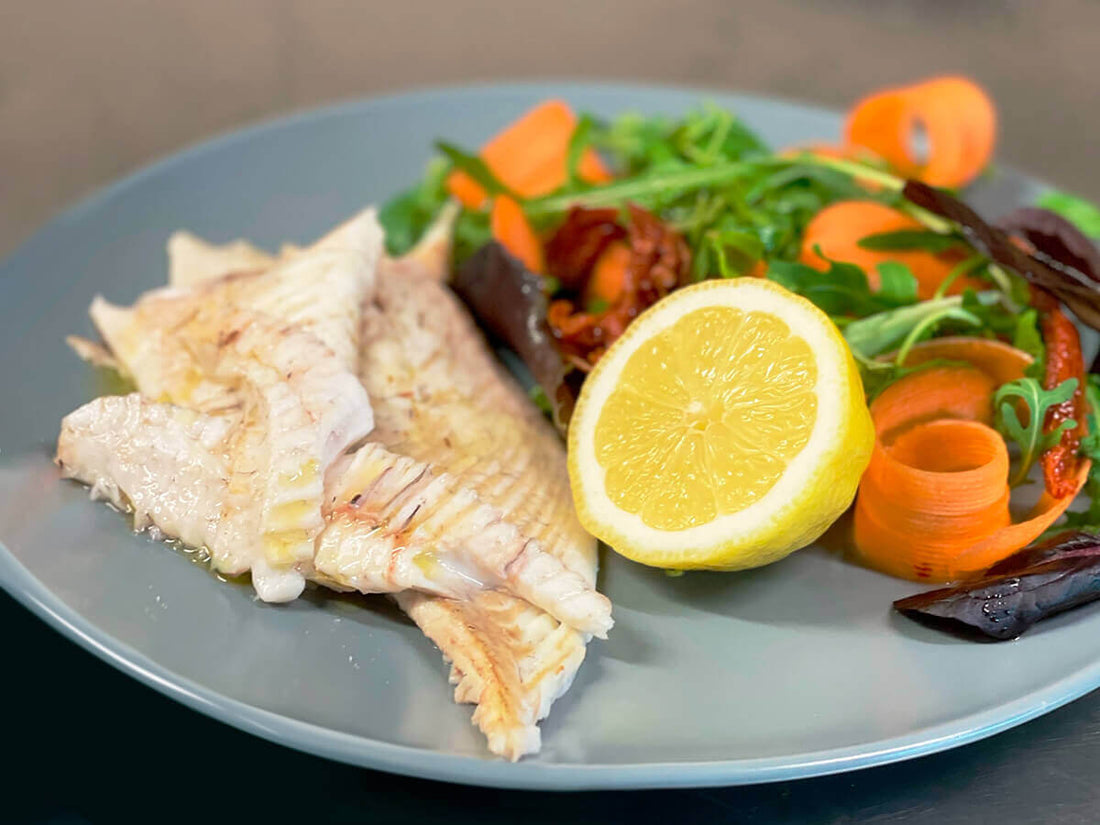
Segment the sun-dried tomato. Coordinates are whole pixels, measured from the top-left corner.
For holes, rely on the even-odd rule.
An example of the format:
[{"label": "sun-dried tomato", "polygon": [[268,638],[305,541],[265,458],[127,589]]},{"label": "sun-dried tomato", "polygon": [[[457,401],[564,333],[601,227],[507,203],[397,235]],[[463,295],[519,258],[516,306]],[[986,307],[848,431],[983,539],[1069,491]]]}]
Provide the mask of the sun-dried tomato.
[{"label": "sun-dried tomato", "polygon": [[592,209],[573,207],[568,213],[563,223],[545,245],[545,256],[548,274],[556,278],[565,290],[580,291],[600,256],[612,242],[624,238],[628,231],[617,222],[618,210],[610,208]]},{"label": "sun-dried tomato", "polygon": [[1040,328],[1046,349],[1045,373],[1043,379],[1044,389],[1052,389],[1068,379],[1075,378],[1078,385],[1070,399],[1051,408],[1044,423],[1044,432],[1053,432],[1063,421],[1074,420],[1077,426],[1064,432],[1057,444],[1042,453],[1040,459],[1046,491],[1057,499],[1076,492],[1076,478],[1080,462],[1079,452],[1082,440],[1087,434],[1087,410],[1084,390],[1086,377],[1079,335],[1076,325],[1063,311],[1059,303],[1045,293],[1033,289],[1033,301],[1040,310]]},{"label": "sun-dried tomato", "polygon": [[[634,205],[628,205],[630,224],[623,231],[631,252],[621,292],[612,304],[600,312],[584,312],[569,298],[554,301],[548,310],[547,321],[563,353],[581,367],[595,363],[638,314],[690,280],[691,251],[680,234],[651,213]],[[595,231],[578,233],[577,249],[574,255],[563,239],[554,256],[558,261],[588,262],[581,277],[572,282],[572,289],[581,291],[600,253],[613,241],[622,238],[602,230],[603,246],[593,255]],[[590,218],[570,212],[574,226],[604,226],[606,215]],[[585,210],[589,212],[605,213],[611,210]]]}]

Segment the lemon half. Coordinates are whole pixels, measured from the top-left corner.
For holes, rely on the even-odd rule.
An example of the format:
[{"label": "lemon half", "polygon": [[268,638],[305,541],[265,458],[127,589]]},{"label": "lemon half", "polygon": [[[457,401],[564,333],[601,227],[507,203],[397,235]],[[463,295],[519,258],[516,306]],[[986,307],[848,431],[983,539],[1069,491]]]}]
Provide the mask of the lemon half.
[{"label": "lemon half", "polygon": [[568,466],[576,508],[585,528],[623,555],[642,563],[672,569],[743,569],[771,563],[812,542],[851,505],[875,439],[856,363],[837,327],[812,303],[767,280],[743,278],[708,281],[677,291],[638,317],[600,360],[585,381],[568,430]]}]

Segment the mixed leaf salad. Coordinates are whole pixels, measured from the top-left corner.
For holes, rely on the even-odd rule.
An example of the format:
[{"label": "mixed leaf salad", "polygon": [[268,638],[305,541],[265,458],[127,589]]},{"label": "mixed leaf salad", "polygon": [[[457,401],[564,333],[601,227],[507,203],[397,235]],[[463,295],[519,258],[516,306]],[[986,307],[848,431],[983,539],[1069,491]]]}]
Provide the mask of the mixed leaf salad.
[{"label": "mixed leaf salad", "polygon": [[[984,172],[993,156],[996,116],[988,96],[973,82],[952,76],[879,92],[859,102],[848,115],[843,144],[771,149],[730,111],[705,105],[680,117],[624,115],[608,120],[573,112],[561,100],[541,103],[476,151],[443,142],[420,183],[388,202],[381,214],[391,254],[409,251],[447,208],[456,202],[453,285],[486,330],[523,359],[537,382],[536,398],[564,431],[586,374],[640,313],[682,287],[707,279],[766,278],[813,302],[833,319],[859,365],[878,439],[855,506],[853,543],[862,562],[916,581],[962,582],[945,596],[898,606],[962,620],[976,602],[1002,599],[1001,582],[1040,562],[1028,545],[1070,526],[1074,537],[1042,545],[1041,564],[1052,564],[1062,550],[1078,561],[1057,568],[1065,575],[1095,576],[1095,550],[1081,551],[1100,524],[1100,365],[1085,366],[1078,324],[1100,330],[1100,209],[1064,192],[1048,192],[1034,205],[987,220],[968,207],[958,192]],[[1036,505],[1022,515],[1010,490],[1029,484],[1033,466],[1041,470],[1043,490]],[[1043,615],[1100,594],[1092,585],[1062,587]],[[929,425],[936,425],[937,459],[928,458]],[[992,637],[1027,625],[1000,623]]]}]

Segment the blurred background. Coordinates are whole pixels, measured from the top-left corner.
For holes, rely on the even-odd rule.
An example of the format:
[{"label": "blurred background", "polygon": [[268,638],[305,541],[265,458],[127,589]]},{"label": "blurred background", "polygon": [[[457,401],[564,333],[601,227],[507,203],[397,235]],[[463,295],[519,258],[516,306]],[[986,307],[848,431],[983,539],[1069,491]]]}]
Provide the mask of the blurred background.
[{"label": "blurred background", "polygon": [[693,84],[771,94],[842,108],[869,89],[943,72],[966,72],[991,89],[1002,115],[1000,160],[1092,198],[1100,198],[1100,167],[1094,155],[1100,124],[1098,99],[1100,4],[1097,0],[600,0],[557,0],[540,3],[440,0],[342,2],[338,0],[196,0],[165,2],[135,0],[0,0],[0,256],[60,209],[89,190],[198,139],[266,117],[332,101],[432,84],[519,78],[592,77]]}]

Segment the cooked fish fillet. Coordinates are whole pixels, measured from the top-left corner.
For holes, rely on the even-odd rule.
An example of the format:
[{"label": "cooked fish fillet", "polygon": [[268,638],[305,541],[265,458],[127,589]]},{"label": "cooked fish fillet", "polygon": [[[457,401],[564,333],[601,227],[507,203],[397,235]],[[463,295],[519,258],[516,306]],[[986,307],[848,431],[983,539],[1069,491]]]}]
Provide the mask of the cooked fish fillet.
[{"label": "cooked fish fillet", "polygon": [[[517,385],[499,366],[464,308],[442,282],[448,266],[448,234],[436,230],[406,258],[381,262],[375,295],[363,313],[361,374],[375,408],[376,428],[370,438],[451,474],[499,508],[506,518],[594,587],[597,566],[596,543],[580,526],[573,509],[561,440]],[[587,635],[558,621],[535,606],[510,597],[485,594],[461,602],[409,592],[397,595],[398,602],[451,662],[456,701],[476,704],[473,720],[486,735],[491,751],[514,760],[540,749],[537,722],[546,716],[553,701],[568,689],[584,657]]]},{"label": "cooked fish fillet", "polygon": [[[536,525],[549,549],[591,583],[595,575],[594,541],[579,528],[570,503],[560,442],[514,383],[500,371],[467,315],[441,283],[448,267],[453,210],[448,210],[414,250],[399,261],[384,260],[377,292],[365,309],[361,372],[366,385],[376,394],[375,411],[380,424],[371,438],[427,462],[432,468],[462,473],[465,480],[483,484],[507,466],[511,500],[495,498],[510,519]],[[587,637],[525,601],[492,590],[460,601],[411,590],[397,594],[396,600],[451,661],[456,701],[477,704],[473,721],[485,732],[492,752],[514,759],[539,749],[538,721],[546,715],[552,702],[568,688],[584,656]],[[384,547],[373,574],[422,576],[425,558],[437,574],[442,570],[431,551],[415,565],[407,554],[391,569]],[[346,576],[370,578],[370,553],[353,552]],[[509,482],[529,472],[550,481],[533,491],[526,485]],[[225,271],[232,269],[234,248],[206,247],[210,250],[226,249]],[[471,570],[456,572],[458,582]]]},{"label": "cooked fish fillet", "polygon": [[[234,575],[251,570],[257,593],[268,602],[297,598],[311,569],[316,542],[323,528],[324,473],[330,464],[371,430],[371,405],[361,385],[315,336],[230,307],[204,307],[178,330],[182,339],[203,344],[193,361],[210,387],[226,387],[234,402],[214,416],[130,396],[126,407],[116,398],[97,399],[63,420],[57,459],[68,475],[133,501],[141,527],[147,514],[163,533],[208,548],[217,570]],[[184,493],[176,488],[177,461],[186,461],[190,473],[207,470],[205,482],[211,490],[210,507],[185,510],[166,523],[148,503],[159,496],[165,509]],[[185,441],[186,432],[223,432],[223,439],[215,445],[207,438]],[[181,416],[193,429],[180,431]],[[201,457],[214,450],[218,461]],[[217,331],[212,343],[205,330]],[[158,459],[141,461],[143,453]]]},{"label": "cooked fish fillet", "polygon": [[459,601],[407,591],[396,596],[397,602],[451,662],[450,680],[455,686],[455,702],[476,704],[472,721],[485,733],[490,751],[513,761],[540,749],[541,739],[537,722],[546,717],[553,702],[569,688],[584,658],[587,637],[526,602],[496,591],[483,591],[471,599]]},{"label": "cooked fish fillet", "polygon": [[[595,542],[580,527],[573,512],[560,440],[493,358],[469,316],[440,280],[448,258],[449,234],[446,218],[415,251],[400,261],[384,260],[376,280],[366,289],[361,334],[347,330],[348,302],[330,300],[333,281],[303,275],[323,268],[316,251],[354,247],[354,220],[307,251],[287,250],[266,274],[239,271],[244,264],[264,264],[263,254],[241,242],[219,248],[187,235],[170,247],[174,283],[192,285],[188,290],[162,290],[147,296],[132,309],[98,306],[96,323],[142,391],[218,414],[209,418],[148,401],[103,399],[72,415],[58,453],[67,472],[173,534],[220,542],[204,533],[203,524],[248,525],[256,532],[255,514],[226,518],[218,495],[207,496],[207,505],[177,512],[146,508],[149,479],[232,472],[208,456],[257,452],[247,439],[212,451],[211,438],[236,416],[233,432],[263,432],[264,426],[246,426],[240,390],[227,390],[222,374],[212,370],[208,352],[216,324],[191,335],[212,302],[244,308],[261,317],[312,330],[320,337],[359,344],[357,354],[339,356],[343,366],[358,360],[359,373],[372,398],[377,426],[366,446],[338,463],[327,476],[325,523],[316,540],[315,570],[301,548],[294,569],[337,588],[397,593],[398,602],[451,661],[456,701],[477,703],[473,721],[486,733],[491,751],[515,759],[540,747],[537,723],[571,682],[583,658],[589,632],[603,635],[610,626],[610,604],[595,589]],[[159,460],[184,462],[172,473],[142,473],[136,456],[164,443]],[[118,416],[130,416],[131,442],[141,448],[119,446]],[[83,348],[88,355],[112,357],[91,345]],[[180,447],[189,434],[195,456]],[[88,422],[102,424],[93,435]],[[238,270],[227,277],[216,270]]]},{"label": "cooked fish fillet", "polygon": [[145,395],[206,411],[224,406],[224,388],[210,384],[208,377],[195,369],[192,350],[197,341],[181,336],[180,330],[201,307],[231,306],[275,319],[301,330],[312,332],[333,351],[347,371],[357,371],[360,305],[364,296],[373,289],[376,267],[382,248],[382,233],[372,210],[367,210],[310,248],[265,271],[236,272],[214,280],[198,280],[194,289],[167,288],[148,292],[132,307],[118,307],[96,297],[91,309],[92,319],[111,352]]},{"label": "cooked fish fillet", "polygon": [[533,539],[592,586],[596,573],[596,542],[580,525],[574,511],[561,438],[494,358],[466,310],[449,289],[415,261],[382,260],[373,299],[364,308],[360,372],[375,411],[375,428],[369,439],[453,476],[500,512],[526,536]]},{"label": "cooked fish fillet", "polygon": [[604,636],[610,625],[610,603],[583,576],[571,570],[528,535],[523,533],[467,482],[405,455],[396,455],[374,441],[359,449],[343,466],[334,467],[326,499],[331,503],[331,512],[314,560],[315,574],[320,582],[342,589],[353,589],[364,593],[395,592],[409,588],[465,598],[485,588],[503,589],[540,607],[562,621],[585,632]]},{"label": "cooked fish fillet", "polygon": [[[603,630],[601,614],[590,611],[590,592],[580,577],[568,571],[466,491],[452,489],[446,476],[435,476],[423,465],[371,443],[358,451],[322,494],[316,459],[301,460],[325,449],[343,450],[340,440],[321,450],[311,443],[310,427],[294,424],[300,412],[287,402],[270,405],[292,409],[275,428],[247,409],[242,416],[204,414],[134,396],[97,398],[64,419],[56,457],[66,476],[81,480],[119,506],[131,503],[139,526],[154,524],[165,534],[210,549],[217,569],[233,575],[253,569],[261,595],[269,595],[263,585],[275,576],[289,599],[300,593],[302,577],[313,575],[314,545],[320,582],[370,593],[398,592],[410,588],[463,599],[487,588],[501,588],[542,605],[566,621],[597,633]],[[325,432],[349,433],[325,410],[312,411]],[[322,519],[322,500],[335,503],[328,520]],[[372,482],[348,484],[348,479],[371,478]],[[290,581],[297,583],[297,592],[289,593]]]},{"label": "cooked fish fillet", "polygon": [[269,269],[275,262],[275,257],[242,239],[222,245],[211,244],[187,231],[176,231],[169,239],[167,249],[169,262],[169,285],[178,288],[188,288],[233,272],[244,272]]},{"label": "cooked fish fillet", "polygon": [[[116,307],[97,298],[91,313],[114,357],[144,395],[199,411],[233,417],[232,440],[226,446],[229,480],[222,503],[225,512],[256,511],[257,528],[250,541],[224,540],[209,546],[215,568],[234,575],[251,569],[258,594],[267,601],[295,599],[311,569],[316,540],[324,525],[322,505],[324,475],[329,465],[374,426],[369,401],[353,372],[358,362],[359,303],[373,284],[383,236],[372,211],[366,211],[304,253],[266,272],[237,273],[187,289],[167,289],[150,292],[132,308]],[[94,349],[82,347],[88,355],[100,357]]]}]

